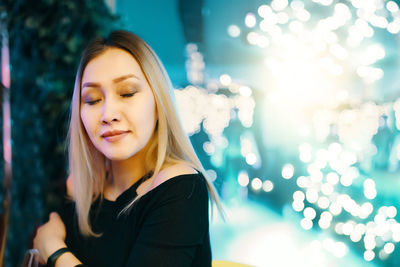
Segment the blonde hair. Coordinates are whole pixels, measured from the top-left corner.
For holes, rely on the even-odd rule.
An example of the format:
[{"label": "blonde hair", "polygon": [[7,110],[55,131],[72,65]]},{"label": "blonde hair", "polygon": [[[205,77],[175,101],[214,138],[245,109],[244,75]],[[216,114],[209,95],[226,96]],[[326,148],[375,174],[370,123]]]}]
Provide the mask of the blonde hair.
[{"label": "blonde hair", "polygon": [[[145,170],[154,172],[152,178],[157,176],[164,164],[186,163],[203,173],[206,181],[211,202],[211,211],[213,215],[213,205],[215,204],[223,217],[223,210],[216,190],[207,175],[192,146],[188,137],[184,131],[176,111],[173,88],[169,78],[162,64],[155,53],[141,38],[130,32],[118,30],[113,32],[106,38],[97,38],[92,41],[83,52],[76,76],[71,108],[68,141],[69,172],[73,180],[73,197],[75,204],[79,227],[82,234],[86,236],[100,236],[93,232],[90,224],[89,215],[91,204],[99,197],[103,200],[103,191],[105,183],[107,167],[105,165],[106,157],[94,147],[87,134],[80,118],[80,111],[81,79],[86,66],[91,60],[110,48],[118,48],[129,52],[138,62],[152,90],[156,104],[157,110],[158,124],[152,137],[145,158],[146,165]],[[154,186],[155,179],[151,179],[152,183],[120,212],[128,212],[130,207]]]}]

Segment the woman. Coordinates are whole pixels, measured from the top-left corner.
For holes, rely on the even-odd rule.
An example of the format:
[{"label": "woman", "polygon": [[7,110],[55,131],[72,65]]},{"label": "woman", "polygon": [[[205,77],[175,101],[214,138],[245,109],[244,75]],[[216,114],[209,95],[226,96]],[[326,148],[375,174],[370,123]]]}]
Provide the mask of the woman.
[{"label": "woman", "polygon": [[71,116],[69,130],[69,159],[70,177],[67,182],[68,190],[71,194],[71,201],[67,201],[59,215],[53,212],[48,222],[39,228],[34,239],[34,247],[39,250],[41,262],[53,266],[211,266],[211,255],[208,218],[208,198],[221,209],[217,194],[212,184],[202,175],[204,171],[181,125],[174,106],[172,86],[162,64],[149,46],[136,35],[125,31],[114,31],[106,38],[93,39],[84,52],[77,73],[71,108]]}]

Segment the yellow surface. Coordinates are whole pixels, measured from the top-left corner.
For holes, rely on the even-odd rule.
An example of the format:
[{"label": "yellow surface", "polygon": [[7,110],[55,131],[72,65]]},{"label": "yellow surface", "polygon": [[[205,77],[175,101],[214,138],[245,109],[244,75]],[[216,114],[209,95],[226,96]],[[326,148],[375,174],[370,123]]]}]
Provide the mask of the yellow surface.
[{"label": "yellow surface", "polygon": [[212,263],[212,267],[251,267],[253,266],[237,263],[229,261],[218,260],[214,260]]}]

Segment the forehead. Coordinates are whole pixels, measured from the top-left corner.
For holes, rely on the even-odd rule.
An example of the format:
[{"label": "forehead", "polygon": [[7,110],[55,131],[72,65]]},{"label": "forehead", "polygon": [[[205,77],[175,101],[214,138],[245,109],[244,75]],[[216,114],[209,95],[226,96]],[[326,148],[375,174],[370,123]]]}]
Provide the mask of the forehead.
[{"label": "forehead", "polygon": [[140,79],[144,79],[144,75],[139,64],[135,58],[131,54],[124,50],[117,48],[109,48],[96,57],[89,61],[89,62],[85,68],[82,77],[82,83],[87,82],[106,83],[118,77],[129,74],[133,74]]}]

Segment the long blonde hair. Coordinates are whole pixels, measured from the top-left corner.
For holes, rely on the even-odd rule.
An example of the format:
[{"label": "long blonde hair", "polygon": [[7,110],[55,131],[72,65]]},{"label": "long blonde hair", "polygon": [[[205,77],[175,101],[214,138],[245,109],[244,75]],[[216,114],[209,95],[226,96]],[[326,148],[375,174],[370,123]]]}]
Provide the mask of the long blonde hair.
[{"label": "long blonde hair", "polygon": [[[188,137],[184,131],[176,110],[173,88],[169,78],[162,64],[152,49],[140,38],[131,32],[119,30],[113,32],[106,38],[97,38],[92,41],[83,52],[76,76],[71,108],[68,138],[69,169],[73,182],[73,196],[78,217],[79,229],[84,236],[100,236],[92,231],[89,218],[89,212],[91,205],[98,197],[103,198],[103,191],[105,183],[107,167],[105,165],[106,157],[94,147],[87,134],[80,118],[80,111],[81,79],[86,66],[91,60],[110,48],[118,48],[129,52],[138,62],[152,90],[156,102],[158,123],[145,157],[145,170],[154,172],[152,178],[157,176],[164,164],[186,163],[203,173],[206,181],[211,202],[211,212],[215,203],[223,217],[223,210],[217,193],[212,183],[208,177],[192,146]],[[151,179],[152,183],[120,212],[128,212],[130,207],[154,186],[155,179]]]}]

